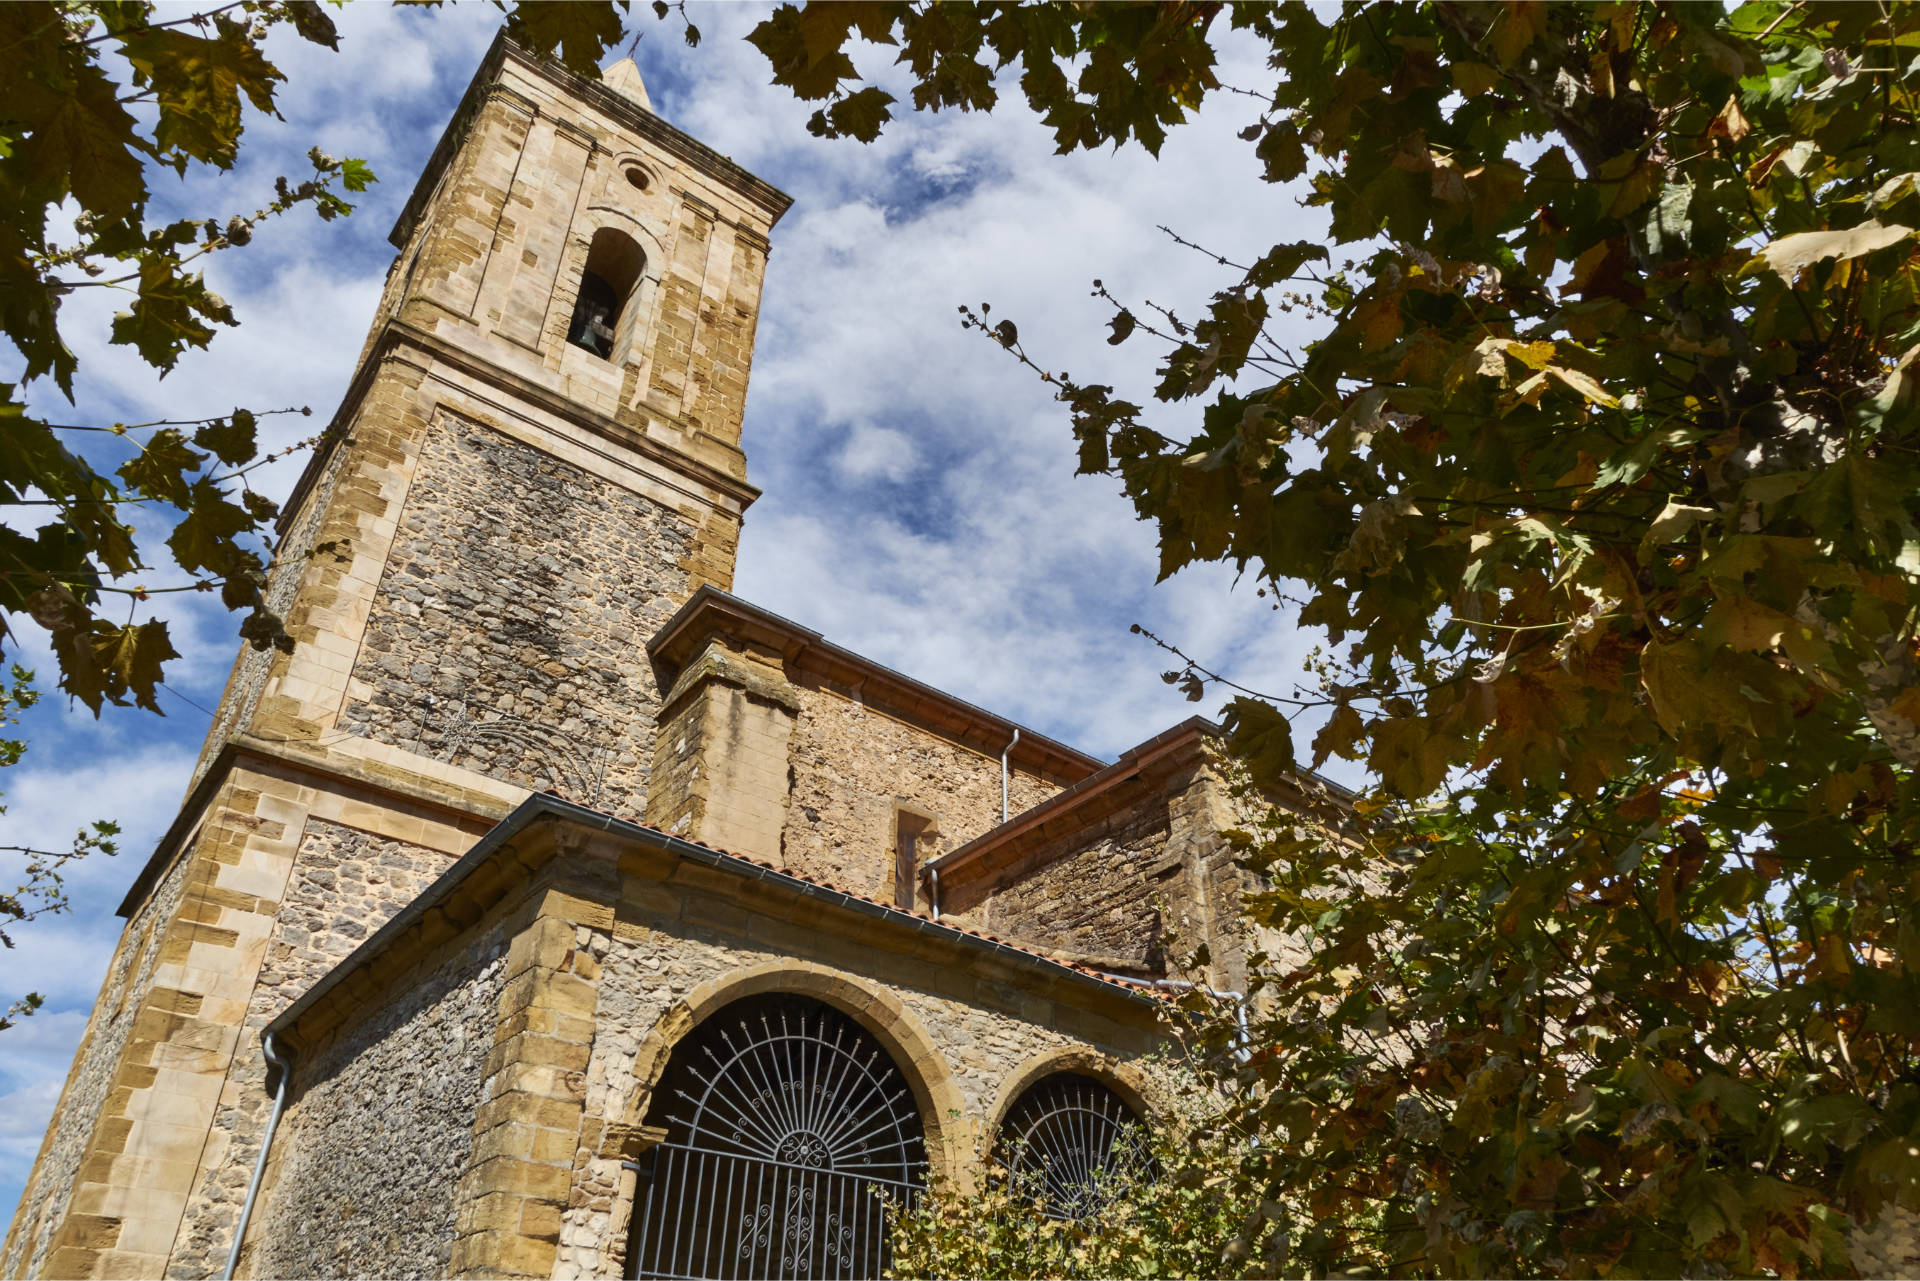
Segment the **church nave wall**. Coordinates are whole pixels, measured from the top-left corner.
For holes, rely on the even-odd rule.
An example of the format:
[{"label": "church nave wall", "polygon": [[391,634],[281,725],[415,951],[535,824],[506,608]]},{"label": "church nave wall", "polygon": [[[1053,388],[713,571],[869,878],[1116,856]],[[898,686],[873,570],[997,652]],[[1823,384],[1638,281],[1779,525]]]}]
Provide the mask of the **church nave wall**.
[{"label": "church nave wall", "polygon": [[[807,874],[889,903],[894,902],[894,814],[902,806],[932,817],[925,848],[914,851],[918,866],[1001,823],[1000,760],[935,732],[874,709],[829,686],[808,680],[804,672],[796,689],[801,708],[794,724],[789,756],[791,785],[781,843],[781,862]],[[1059,791],[1061,784],[1036,777],[1016,764],[1009,776],[1009,810],[1016,815]],[[923,882],[915,887],[915,905],[924,912],[926,887]]]}]

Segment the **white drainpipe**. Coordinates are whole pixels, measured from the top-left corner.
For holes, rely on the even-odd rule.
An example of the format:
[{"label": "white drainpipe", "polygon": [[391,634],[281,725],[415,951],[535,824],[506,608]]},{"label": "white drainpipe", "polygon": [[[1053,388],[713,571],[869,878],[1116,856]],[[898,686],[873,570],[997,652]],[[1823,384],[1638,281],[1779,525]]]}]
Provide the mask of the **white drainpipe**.
[{"label": "white drainpipe", "polygon": [[927,868],[930,884],[930,909],[932,919],[937,922],[940,918],[939,881],[939,871],[937,866],[929,864]]},{"label": "white drainpipe", "polygon": [[233,1281],[242,1247],[267,1163],[269,1152],[290,1091],[292,1061],[276,1055],[272,1033],[267,1033],[263,1039],[263,1051],[266,1062],[280,1073],[272,1107],[252,1176],[237,1222],[230,1252],[223,1275],[223,1281]]},{"label": "white drainpipe", "polygon": [[1244,1065],[1250,1058],[1250,1029],[1246,994],[1238,991],[1223,990],[1185,980],[1147,980],[1101,971],[1094,971],[1105,977],[1131,983],[1148,985],[1161,990],[1183,991],[1198,990],[1216,999],[1231,1000],[1235,1003],[1236,1041],[1234,1056],[1236,1062]]},{"label": "white drainpipe", "polygon": [[1001,757],[1002,773],[1002,824],[1007,823],[1009,816],[1009,765],[1011,752],[1020,739],[1020,729],[1015,727],[1013,737]]}]

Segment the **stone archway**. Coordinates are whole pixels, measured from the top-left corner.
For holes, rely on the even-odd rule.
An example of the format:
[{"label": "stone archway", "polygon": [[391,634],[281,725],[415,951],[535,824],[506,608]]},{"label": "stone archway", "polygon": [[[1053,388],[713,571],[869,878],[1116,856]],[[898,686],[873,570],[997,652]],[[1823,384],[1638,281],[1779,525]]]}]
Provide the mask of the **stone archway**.
[{"label": "stone archway", "polygon": [[1082,1046],[1068,1046],[1045,1051],[1031,1056],[1003,1081],[983,1121],[982,1135],[990,1141],[999,1128],[1013,1104],[1030,1086],[1053,1074],[1070,1073],[1092,1077],[1110,1088],[1130,1107],[1151,1123],[1158,1121],[1163,1110],[1152,1101],[1158,1092],[1139,1070],[1108,1055]]},{"label": "stone archway", "polygon": [[1123,1188],[1156,1178],[1157,1166],[1148,1137],[1153,1115],[1139,1074],[1105,1056],[1080,1047],[1034,1055],[1003,1083],[984,1137],[994,1160],[1020,1195],[1037,1198],[1049,1218],[1077,1221],[1099,1213]]},{"label": "stone archway", "polygon": [[646,1120],[663,1137],[637,1163],[626,1272],[638,1278],[760,1277],[849,1278],[882,1275],[888,1261],[887,1205],[912,1204],[924,1192],[927,1164],[918,1106],[901,1064],[852,1016],[814,997],[777,990],[732,1001],[695,1026],[674,1048],[656,1089]]},{"label": "stone archway", "polygon": [[621,1117],[620,1156],[631,1160],[648,1144],[645,1119],[674,1047],[713,1013],[745,997],[778,991],[812,997],[843,1012],[871,1033],[899,1064],[914,1094],[924,1132],[931,1175],[938,1179],[953,1179],[961,1174],[966,1144],[971,1138],[964,1099],[945,1060],[923,1025],[890,991],[844,972],[808,962],[786,961],[751,967],[701,984],[659,1018],[638,1049],[632,1069],[635,1086]]},{"label": "stone archway", "polygon": [[965,1101],[946,1062],[923,1025],[891,992],[856,976],[811,962],[780,961],[742,969],[700,984],[658,1018],[639,1046],[632,1067],[633,1088],[609,1133],[611,1153],[620,1157],[623,1167],[610,1224],[608,1262],[625,1264],[638,1184],[638,1162],[643,1153],[666,1138],[665,1130],[648,1125],[647,1119],[675,1049],[714,1014],[746,998],[776,992],[811,997],[846,1015],[872,1036],[899,1067],[912,1093],[922,1128],[929,1173],[934,1179],[952,1179],[963,1174],[974,1132],[967,1119]]}]

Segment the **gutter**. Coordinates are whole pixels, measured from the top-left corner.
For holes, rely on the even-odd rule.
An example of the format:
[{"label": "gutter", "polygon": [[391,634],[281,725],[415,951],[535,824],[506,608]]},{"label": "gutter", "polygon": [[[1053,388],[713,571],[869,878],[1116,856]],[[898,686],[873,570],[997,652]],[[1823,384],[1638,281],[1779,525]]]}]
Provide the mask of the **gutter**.
[{"label": "gutter", "polygon": [[1009,762],[1011,753],[1020,740],[1022,730],[1016,726],[1011,740],[1001,755],[1002,811],[1001,821],[1003,825],[1009,820]]},{"label": "gutter", "polygon": [[494,827],[432,884],[267,1025],[266,1033],[283,1036],[316,1004],[435,907],[466,877],[540,818],[553,818],[602,831],[744,879],[770,883],[812,900],[824,902],[869,918],[887,920],[983,954],[1007,959],[1024,966],[1042,966],[1076,983],[1153,1004],[1140,980],[1073,967],[1037,953],[888,906],[555,796],[542,792],[529,798]]}]

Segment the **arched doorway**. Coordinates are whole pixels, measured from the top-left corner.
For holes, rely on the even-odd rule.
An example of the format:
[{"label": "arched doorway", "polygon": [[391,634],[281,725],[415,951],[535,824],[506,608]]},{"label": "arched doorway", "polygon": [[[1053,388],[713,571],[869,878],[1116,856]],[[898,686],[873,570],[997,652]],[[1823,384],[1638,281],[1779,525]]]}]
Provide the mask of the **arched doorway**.
[{"label": "arched doorway", "polygon": [[629,1256],[630,1278],[877,1278],[887,1266],[883,1197],[910,1202],[925,1183],[926,1153],[920,1116],[908,1080],[878,1041],[850,1017],[812,997],[773,992],[736,1001],[715,1013],[677,1044],[649,1107],[648,1124],[665,1128],[667,1139],[642,1156]]},{"label": "arched doorway", "polygon": [[1122,1182],[1154,1176],[1143,1118],[1109,1086],[1092,1076],[1060,1071],[1033,1083],[1014,1100],[999,1128],[998,1153],[1013,1181],[1040,1201],[1050,1217],[1075,1220],[1095,1215]]}]

